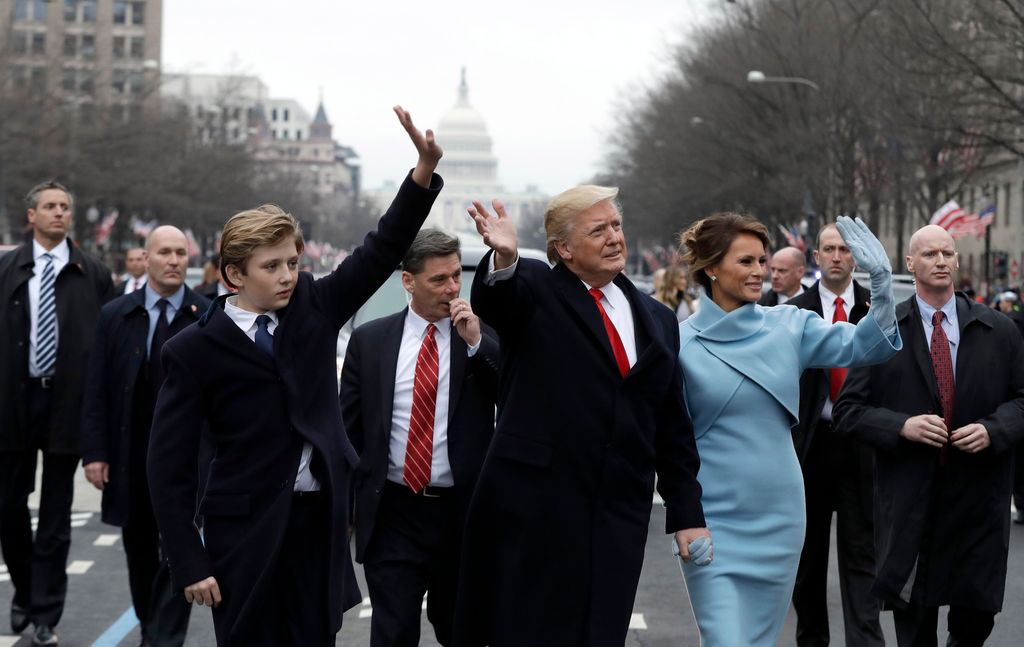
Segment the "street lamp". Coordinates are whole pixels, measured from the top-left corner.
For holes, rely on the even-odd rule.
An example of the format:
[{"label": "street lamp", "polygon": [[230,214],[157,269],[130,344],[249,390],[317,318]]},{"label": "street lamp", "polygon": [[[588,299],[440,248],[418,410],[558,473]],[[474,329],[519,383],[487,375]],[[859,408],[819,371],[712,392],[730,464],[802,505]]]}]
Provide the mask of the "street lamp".
[{"label": "street lamp", "polygon": [[747,73],[747,83],[785,83],[806,85],[819,92],[821,88],[815,83],[808,79],[800,77],[781,77],[767,76],[762,72],[758,70],[752,70]]}]

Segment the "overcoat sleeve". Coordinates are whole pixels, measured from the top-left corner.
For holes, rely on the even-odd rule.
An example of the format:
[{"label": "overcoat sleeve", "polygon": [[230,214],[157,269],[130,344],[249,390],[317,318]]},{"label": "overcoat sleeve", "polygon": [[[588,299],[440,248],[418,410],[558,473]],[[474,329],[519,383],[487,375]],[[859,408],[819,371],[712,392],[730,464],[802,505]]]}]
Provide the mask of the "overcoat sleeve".
[{"label": "overcoat sleeve", "polygon": [[[840,395],[832,411],[834,426],[839,433],[853,436],[879,449],[891,451],[899,451],[902,444],[906,442],[899,434],[909,415],[886,408],[875,406],[872,390],[873,385],[877,383],[871,367],[860,367],[850,371],[845,378]],[[865,316],[865,320],[873,318]]]},{"label": "overcoat sleeve", "polygon": [[81,452],[83,465],[98,461],[109,462],[108,415],[109,410],[108,391],[110,378],[108,371],[111,338],[111,310],[105,307],[101,311],[98,319],[89,361],[87,365],[81,434]]},{"label": "overcoat sleeve", "polygon": [[1008,398],[991,413],[977,421],[984,426],[989,435],[993,451],[1000,452],[1013,447],[1024,439],[1024,342],[1012,323],[1008,318],[999,318],[999,332],[1001,339],[999,352],[1001,361],[1008,362],[1010,381],[1006,386]]},{"label": "overcoat sleeve", "polygon": [[165,381],[159,393],[151,431],[147,467],[154,512],[162,538],[162,545],[167,554],[174,588],[180,590],[213,575],[212,564],[195,523],[199,475],[197,459],[205,417],[200,383],[170,345],[164,345],[161,356],[165,371]]}]

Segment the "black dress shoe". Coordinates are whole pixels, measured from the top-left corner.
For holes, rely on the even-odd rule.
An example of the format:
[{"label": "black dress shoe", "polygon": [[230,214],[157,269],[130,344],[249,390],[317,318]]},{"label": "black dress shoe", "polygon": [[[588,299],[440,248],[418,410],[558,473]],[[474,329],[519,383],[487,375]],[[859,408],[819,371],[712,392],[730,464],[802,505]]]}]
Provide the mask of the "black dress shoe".
[{"label": "black dress shoe", "polygon": [[32,643],[33,647],[54,646],[59,645],[59,640],[57,634],[51,627],[44,625],[36,625]]},{"label": "black dress shoe", "polygon": [[12,602],[10,616],[10,623],[13,634],[20,634],[27,628],[30,623],[26,609]]}]

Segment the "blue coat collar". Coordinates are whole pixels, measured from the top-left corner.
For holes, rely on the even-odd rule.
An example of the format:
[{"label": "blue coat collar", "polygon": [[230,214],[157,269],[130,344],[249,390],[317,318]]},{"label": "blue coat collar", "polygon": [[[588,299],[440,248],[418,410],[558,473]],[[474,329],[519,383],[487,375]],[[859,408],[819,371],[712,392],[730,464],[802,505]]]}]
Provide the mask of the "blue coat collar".
[{"label": "blue coat collar", "polygon": [[700,299],[700,306],[696,313],[690,317],[689,321],[695,330],[697,338],[720,342],[730,342],[745,339],[758,333],[765,325],[764,309],[751,302],[727,313],[706,295],[702,293]]}]

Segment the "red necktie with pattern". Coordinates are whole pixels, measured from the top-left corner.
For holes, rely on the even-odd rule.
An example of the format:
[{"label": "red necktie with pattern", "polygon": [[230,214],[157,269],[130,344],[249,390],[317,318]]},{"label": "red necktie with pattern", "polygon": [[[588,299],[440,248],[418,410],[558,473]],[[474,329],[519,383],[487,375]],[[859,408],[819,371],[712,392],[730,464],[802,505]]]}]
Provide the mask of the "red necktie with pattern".
[{"label": "red necktie with pattern", "polygon": [[432,464],[432,449],[438,378],[438,350],[435,335],[436,327],[431,322],[426,328],[426,333],[417,359],[415,372],[412,405],[404,466],[404,481],[413,492],[418,493],[429,484]]},{"label": "red necktie with pattern", "polygon": [[[837,400],[839,393],[848,371],[846,368],[833,368],[829,370],[830,392],[830,399],[834,404]],[[844,301],[842,297],[836,297],[835,302],[835,309],[832,323],[848,321],[844,306]]]},{"label": "red necktie with pattern", "polygon": [[603,321],[621,376],[625,377],[630,368],[628,357],[621,338],[609,317],[601,302],[603,294],[598,288],[592,288],[588,291],[594,299]]},{"label": "red necktie with pattern", "polygon": [[[933,327],[930,351],[934,373],[942,407],[942,415],[948,431],[952,431],[952,417],[955,393],[954,372],[948,339],[942,326],[942,322],[946,314],[940,310],[933,313],[932,322]],[[948,445],[944,445],[940,453],[940,463],[945,463],[946,450]]]}]

